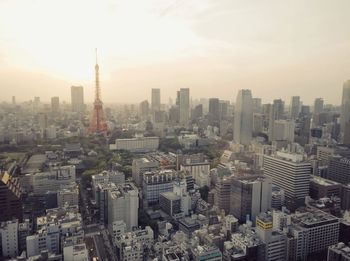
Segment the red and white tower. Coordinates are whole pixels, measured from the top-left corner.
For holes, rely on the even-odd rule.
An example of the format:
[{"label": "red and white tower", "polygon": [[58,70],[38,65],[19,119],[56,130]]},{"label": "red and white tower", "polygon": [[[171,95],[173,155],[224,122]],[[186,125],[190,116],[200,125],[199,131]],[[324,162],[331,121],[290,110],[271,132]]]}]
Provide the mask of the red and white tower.
[{"label": "red and white tower", "polygon": [[101,99],[101,92],[99,80],[99,66],[97,62],[97,48],[96,51],[96,55],[95,76],[95,97],[94,106],[91,119],[89,128],[88,129],[88,134],[102,134],[107,132],[107,124],[105,120],[103,109],[103,103]]}]

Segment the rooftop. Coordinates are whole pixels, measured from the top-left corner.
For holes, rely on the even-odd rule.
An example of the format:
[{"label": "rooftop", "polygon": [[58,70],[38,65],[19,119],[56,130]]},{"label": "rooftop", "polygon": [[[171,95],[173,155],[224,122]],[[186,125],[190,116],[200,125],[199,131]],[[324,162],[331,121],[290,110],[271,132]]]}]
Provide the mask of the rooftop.
[{"label": "rooftop", "polygon": [[340,184],[334,181],[326,179],[316,176],[312,176],[311,181],[318,184],[323,186],[327,186],[340,185]]}]

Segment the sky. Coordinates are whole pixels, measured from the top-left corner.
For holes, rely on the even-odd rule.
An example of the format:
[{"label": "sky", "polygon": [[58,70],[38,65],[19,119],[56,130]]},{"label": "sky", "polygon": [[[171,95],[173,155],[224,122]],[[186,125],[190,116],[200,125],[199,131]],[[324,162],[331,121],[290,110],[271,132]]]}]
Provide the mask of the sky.
[{"label": "sky", "polygon": [[86,102],[93,102],[94,83],[95,48],[98,48],[98,58],[103,102],[108,103],[136,103],[151,98],[151,88],[160,88],[162,102],[167,104],[169,97],[175,99],[177,89],[190,88],[192,99],[213,97],[234,101],[239,89],[251,89],[254,97],[261,97],[265,103],[281,97],[289,104],[291,95],[300,95],[304,104],[312,104],[315,98],[322,97],[326,103],[340,104],[343,82],[350,78],[350,0],[265,0],[73,0],[0,0],[0,82],[1,100],[10,101],[13,94],[19,102],[38,96],[45,102],[53,96],[59,96],[61,100],[70,101],[70,85],[84,85]]}]

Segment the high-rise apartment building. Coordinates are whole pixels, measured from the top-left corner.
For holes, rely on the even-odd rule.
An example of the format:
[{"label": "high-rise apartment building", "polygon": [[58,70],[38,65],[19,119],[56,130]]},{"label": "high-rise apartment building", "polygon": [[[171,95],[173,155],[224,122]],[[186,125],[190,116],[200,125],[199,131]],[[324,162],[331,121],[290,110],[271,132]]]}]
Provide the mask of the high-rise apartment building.
[{"label": "high-rise apartment building", "polygon": [[161,102],[160,89],[156,88],[152,88],[151,103],[151,108],[153,112],[155,111],[159,111],[161,108]]},{"label": "high-rise apartment building", "polygon": [[341,128],[341,132],[344,136],[345,131],[345,127],[347,122],[350,122],[350,80],[349,80],[345,82],[343,86],[342,100],[341,109],[340,122]]},{"label": "high-rise apartment building", "polygon": [[311,171],[311,164],[304,159],[304,155],[286,152],[278,151],[275,155],[271,156],[265,155],[263,164],[264,174],[272,179],[272,183],[276,185],[285,191],[286,203],[289,208],[294,209],[294,208],[304,204],[305,197],[309,195],[309,186]]},{"label": "high-rise apartment building", "polygon": [[299,116],[301,105],[300,96],[292,96],[290,106],[290,118],[293,119],[297,119]]},{"label": "high-rise apartment building", "polygon": [[238,93],[235,106],[234,125],[234,141],[237,143],[248,146],[252,140],[253,122],[253,107],[252,94],[250,90],[246,90],[242,89]]},{"label": "high-rise apartment building", "polygon": [[180,119],[180,124],[183,126],[187,126],[189,122],[190,114],[190,92],[189,88],[181,88],[179,92],[179,101]]},{"label": "high-rise apartment building", "polygon": [[259,213],[268,211],[271,207],[271,200],[272,190],[271,179],[263,177],[258,177],[255,176],[251,177],[234,178],[232,181],[231,190],[231,194],[230,213],[237,217],[240,221],[244,222],[248,219],[254,221],[256,217]]},{"label": "high-rise apartment building", "polygon": [[84,104],[84,91],[83,86],[71,86],[71,102],[72,110],[73,112],[82,113],[84,110],[85,105]]}]

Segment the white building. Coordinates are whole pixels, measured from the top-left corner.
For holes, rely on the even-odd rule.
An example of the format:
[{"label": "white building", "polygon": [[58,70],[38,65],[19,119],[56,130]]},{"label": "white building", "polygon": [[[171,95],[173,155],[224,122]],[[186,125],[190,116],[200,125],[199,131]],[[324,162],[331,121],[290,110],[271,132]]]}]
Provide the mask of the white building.
[{"label": "white building", "polygon": [[12,221],[2,222],[0,225],[0,235],[2,252],[2,256],[5,257],[10,257],[14,258],[18,256],[20,254],[18,250],[18,220],[14,220]]},{"label": "white building", "polygon": [[112,236],[113,234],[113,222],[119,221],[123,221],[126,225],[127,230],[131,231],[133,227],[138,227],[138,215],[139,203],[138,190],[133,183],[125,183],[123,184],[116,184],[115,188],[108,191],[108,228]]},{"label": "white building", "polygon": [[116,139],[115,144],[110,144],[110,150],[127,150],[133,152],[148,152],[155,151],[158,149],[159,145],[159,137],[134,137],[136,138],[122,139]]},{"label": "white building", "polygon": [[252,139],[253,123],[253,105],[252,94],[250,90],[240,90],[238,93],[235,106],[234,125],[234,141],[239,144],[247,146],[249,145]]},{"label": "white building", "polygon": [[111,182],[117,184],[121,183],[125,183],[125,174],[121,172],[115,171],[104,171],[100,173],[95,175],[92,175],[92,188],[95,201],[97,198],[96,194],[98,189],[99,184],[107,184]]},{"label": "white building", "polygon": [[305,197],[309,195],[309,187],[311,171],[311,164],[305,160],[303,155],[299,154],[278,151],[275,155],[272,156],[264,155],[264,163],[263,167],[265,175],[271,178],[273,184],[284,190],[286,199],[287,206],[292,208],[304,204]]}]

